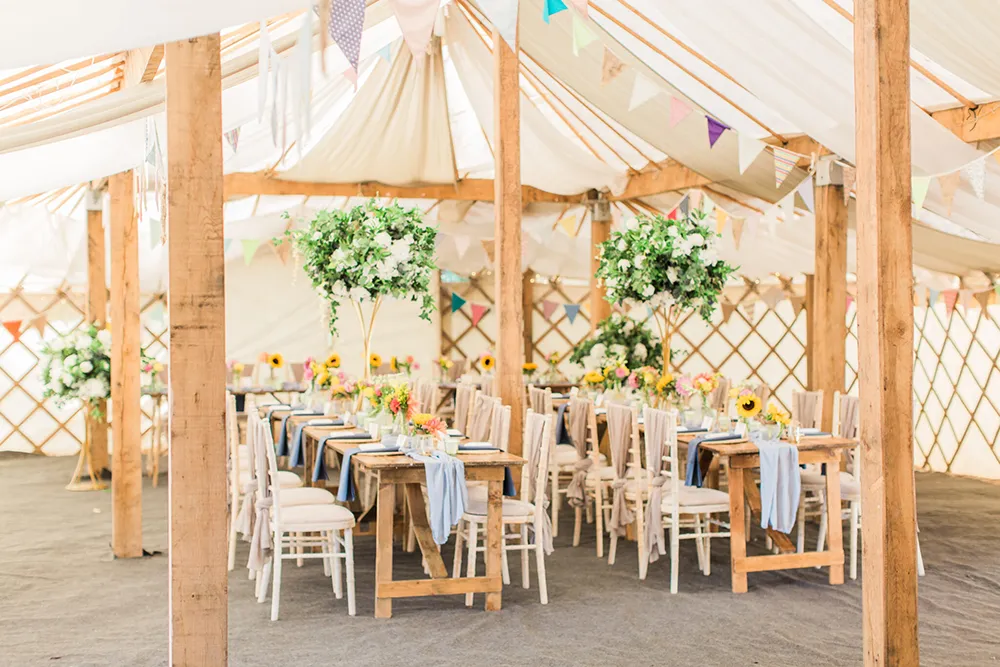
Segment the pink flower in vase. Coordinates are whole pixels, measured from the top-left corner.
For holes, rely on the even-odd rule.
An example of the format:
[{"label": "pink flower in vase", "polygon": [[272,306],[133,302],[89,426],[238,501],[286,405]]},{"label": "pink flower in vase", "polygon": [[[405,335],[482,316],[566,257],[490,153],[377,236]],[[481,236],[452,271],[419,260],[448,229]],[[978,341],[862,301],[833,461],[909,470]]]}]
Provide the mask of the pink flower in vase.
[{"label": "pink flower in vase", "polygon": [[397,398],[393,397],[390,401],[389,406],[390,411],[394,414],[398,414],[400,407],[400,403]]},{"label": "pink flower in vase", "polygon": [[420,368],[420,367],[419,363],[415,362],[413,362],[413,369],[415,370],[419,370]]},{"label": "pink flower in vase", "polygon": [[620,366],[615,369],[615,374],[618,379],[624,379],[628,375],[629,371],[625,368]]},{"label": "pink flower in vase", "polygon": [[694,393],[694,386],[691,378],[687,376],[680,376],[676,382],[676,392],[686,399]]},{"label": "pink flower in vase", "polygon": [[639,385],[638,376],[633,372],[628,378],[627,385],[628,383],[629,388],[637,389]]}]

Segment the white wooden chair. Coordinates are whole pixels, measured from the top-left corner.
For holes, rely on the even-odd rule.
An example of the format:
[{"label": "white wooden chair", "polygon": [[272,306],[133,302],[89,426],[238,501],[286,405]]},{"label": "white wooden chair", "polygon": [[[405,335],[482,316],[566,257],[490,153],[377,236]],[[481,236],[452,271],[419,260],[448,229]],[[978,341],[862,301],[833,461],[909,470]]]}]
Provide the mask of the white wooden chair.
[{"label": "white wooden chair", "polygon": [[453,427],[467,434],[472,409],[478,389],[475,385],[467,383],[460,383],[456,386],[455,405],[455,410],[453,422]]},{"label": "white wooden chair", "polygon": [[[596,557],[604,558],[604,536],[608,532],[607,527],[610,523],[611,503],[611,485],[615,477],[615,469],[606,463],[606,458],[599,450],[599,438],[596,419],[595,404],[590,398],[574,398],[570,408],[571,418],[575,412],[586,411],[586,441],[589,445],[589,466],[582,463],[576,471],[576,480],[569,485],[581,485],[582,476],[583,502],[581,506],[578,490],[574,491],[574,502],[578,510],[574,528],[574,545],[578,547],[583,509],[593,510],[596,538]],[[570,430],[579,432],[579,424]],[[568,498],[571,493],[569,487],[567,493]]]},{"label": "white wooden chair", "polygon": [[[561,496],[565,494],[578,457],[577,449],[572,445],[565,444],[561,445],[556,442],[556,428],[553,428],[550,449],[549,473],[551,489],[549,495],[553,536],[558,536],[558,516],[561,504]],[[537,414],[549,415],[554,414],[551,388],[542,389],[532,386],[528,386],[528,399],[527,406]],[[560,484],[561,479],[564,483]]]},{"label": "white wooden chair", "polygon": [[439,384],[431,380],[424,379],[418,382],[417,394],[418,408],[420,412],[436,415],[438,406]]},{"label": "white wooden chair", "polygon": [[[334,504],[306,504],[290,506],[283,501],[282,494],[286,493],[276,481],[280,479],[272,438],[268,429],[262,429],[254,454],[266,458],[266,473],[258,466],[262,473],[258,478],[257,499],[258,507],[269,508],[269,526],[259,527],[270,532],[271,558],[264,566],[258,584],[258,602],[265,602],[269,577],[272,584],[271,621],[278,620],[283,560],[319,558],[324,560],[324,571],[332,576],[332,585],[335,597],[340,600],[343,596],[343,580],[341,560],[345,561],[349,615],[355,616],[355,598],[353,542],[354,515],[345,507]],[[321,552],[304,552],[304,547],[321,547]]]},{"label": "white wooden chair", "polygon": [[[704,575],[710,575],[710,539],[729,538],[728,524],[715,516],[729,512],[729,498],[727,493],[716,489],[684,485],[685,472],[679,463],[677,433],[677,411],[669,410],[666,419],[665,454],[661,459],[668,465],[661,467],[659,474],[665,478],[660,506],[661,524],[658,530],[669,530],[671,569],[671,594],[677,593],[679,573],[679,544],[681,539],[694,539],[696,543],[699,565]],[[645,419],[648,436],[650,423],[659,417],[648,413]],[[655,530],[656,519],[654,515],[649,530]],[[710,524],[722,529],[715,532],[709,531]],[[683,528],[693,528],[695,532],[683,532]]]},{"label": "white wooden chair", "polygon": [[494,409],[502,406],[501,400],[479,392],[475,397],[469,419],[469,423],[465,433],[469,440],[475,442],[488,442]]},{"label": "white wooden chair", "polygon": [[[522,586],[530,588],[529,551],[535,551],[540,600],[543,605],[548,603],[544,558],[552,551],[550,520],[544,508],[553,416],[537,414],[529,410],[525,418],[523,445],[527,464],[522,467],[521,500],[502,498],[502,520],[504,531],[502,550],[505,571],[508,551],[521,551]],[[470,497],[468,507],[458,527],[452,577],[458,577],[461,570],[463,548],[467,548],[467,577],[474,577],[479,553],[485,553],[485,529],[487,517],[487,501]],[[466,606],[473,605],[473,594],[466,594]],[[516,533],[506,533],[507,526],[518,528]],[[480,533],[484,538],[483,547],[478,544]],[[509,574],[505,573],[505,581],[509,583]],[[529,542],[529,530],[534,539]]]}]

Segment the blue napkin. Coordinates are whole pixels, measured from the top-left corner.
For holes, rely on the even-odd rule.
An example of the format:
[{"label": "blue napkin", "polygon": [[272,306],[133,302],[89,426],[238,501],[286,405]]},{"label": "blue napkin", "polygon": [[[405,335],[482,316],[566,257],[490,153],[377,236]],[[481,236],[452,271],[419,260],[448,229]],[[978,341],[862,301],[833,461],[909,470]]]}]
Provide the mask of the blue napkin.
[{"label": "blue napkin", "polygon": [[754,441],[759,450],[760,475],[761,517],[760,524],[763,529],[770,527],[782,533],[790,533],[796,523],[800,494],[800,474],[798,468],[798,449],[792,444],[775,439],[769,440],[760,439]]},{"label": "blue napkin", "polygon": [[[510,497],[514,497],[516,493],[512,475],[509,467],[504,467],[503,495]],[[465,452],[488,451],[497,450],[497,448],[488,444],[483,444],[479,445],[459,445],[459,452]]]},{"label": "blue napkin", "polygon": [[295,467],[304,465],[303,456],[303,439],[304,427],[309,425],[316,426],[344,426],[343,420],[327,420],[320,424],[309,424],[307,423],[299,425],[295,430],[292,440],[293,442],[290,457],[289,467]]},{"label": "blue napkin", "polygon": [[557,444],[574,444],[568,434],[565,423],[565,414],[569,404],[565,403],[557,407],[556,424],[556,440]]},{"label": "blue napkin", "polygon": [[[362,442],[366,440],[371,440],[368,434],[360,432],[353,432],[351,433],[338,433],[326,436],[319,441],[312,479],[315,482],[328,479],[325,462],[324,451],[327,442],[331,440],[350,440]],[[361,451],[360,449],[349,450],[348,454]],[[346,466],[348,459],[345,455],[344,464]]]},{"label": "blue napkin", "polygon": [[685,484],[688,486],[694,486],[701,487],[703,482],[703,473],[700,467],[699,454],[699,447],[702,442],[711,441],[711,442],[742,439],[742,437],[735,433],[728,433],[726,434],[720,434],[700,436],[691,440],[688,445],[686,476]]},{"label": "blue napkin", "polygon": [[441,545],[448,541],[452,527],[460,521],[465,511],[468,501],[464,465],[460,459],[450,456],[441,451],[435,451],[426,456],[410,451],[406,455],[424,464],[428,503],[428,511],[433,539],[436,544]]},{"label": "blue napkin", "polygon": [[301,413],[294,415],[290,413],[281,418],[281,426],[279,434],[279,439],[277,447],[277,456],[286,456],[289,454],[287,429],[288,425],[288,419],[292,416],[322,416],[323,413],[317,412],[301,412]]}]

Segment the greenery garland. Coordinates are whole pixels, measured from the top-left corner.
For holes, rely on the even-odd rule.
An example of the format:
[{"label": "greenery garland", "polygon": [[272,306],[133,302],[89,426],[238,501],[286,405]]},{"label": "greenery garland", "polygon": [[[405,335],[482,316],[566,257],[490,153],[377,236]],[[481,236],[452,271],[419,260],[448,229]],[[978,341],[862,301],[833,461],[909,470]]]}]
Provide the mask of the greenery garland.
[{"label": "greenery garland", "polygon": [[437,229],[423,223],[422,212],[416,208],[404,208],[395,201],[387,206],[374,198],[348,211],[319,211],[306,229],[286,231],[286,235],[304,260],[304,269],[318,293],[330,306],[330,332],[337,334],[338,308],[343,300],[348,299],[358,304],[371,303],[384,296],[421,303],[420,318],[429,321],[436,303],[430,292],[431,275],[435,269],[434,257]]}]

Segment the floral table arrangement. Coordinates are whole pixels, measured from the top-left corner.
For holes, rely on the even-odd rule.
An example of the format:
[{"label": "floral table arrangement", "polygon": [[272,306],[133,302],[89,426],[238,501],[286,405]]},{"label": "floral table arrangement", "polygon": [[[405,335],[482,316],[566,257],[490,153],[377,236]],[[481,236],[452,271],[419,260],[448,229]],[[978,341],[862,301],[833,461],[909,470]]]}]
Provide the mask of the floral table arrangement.
[{"label": "floral table arrangement", "polygon": [[151,357],[143,350],[141,353],[141,372],[149,376],[148,390],[155,392],[164,389],[159,379],[160,374],[163,372],[164,368],[163,364]]},{"label": "floral table arrangement", "polygon": [[490,373],[495,368],[496,360],[492,354],[488,353],[482,353],[478,359],[478,365],[481,367],[483,374]]},{"label": "floral table arrangement", "polygon": [[61,407],[71,400],[81,400],[93,418],[101,420],[104,416],[100,408],[100,401],[108,398],[110,394],[110,350],[111,336],[110,331],[91,325],[67,336],[45,341],[41,349],[42,365],[43,397],[54,397],[57,405]]},{"label": "floral table arrangement", "polygon": [[[622,358],[628,367],[637,368],[646,364],[659,368],[662,364],[655,354],[651,354],[660,344],[649,329],[631,318],[618,313],[614,313],[598,323],[594,336],[580,342],[573,350],[570,356],[570,361],[588,368],[601,368],[608,358]],[[558,363],[558,358],[552,366]]]},{"label": "floral table arrangement", "polygon": [[454,362],[450,359],[444,356],[440,356],[437,360],[437,366],[439,370],[441,382],[446,380],[448,373],[454,365]]},{"label": "floral table arrangement", "polygon": [[522,366],[522,374],[524,375],[525,381],[530,383],[534,375],[538,369],[538,364],[533,362],[525,362]]},{"label": "floral table arrangement", "polygon": [[[436,303],[430,292],[431,275],[436,268],[434,263],[437,229],[424,224],[421,209],[401,207],[397,202],[384,206],[376,197],[348,211],[319,211],[305,229],[287,231],[286,235],[304,260],[304,268],[314,287],[330,308],[330,332],[336,335],[340,304],[346,300],[351,301],[361,326],[364,345],[363,358],[370,358],[371,339],[376,316],[383,299],[387,297],[420,302],[420,317],[428,321]],[[365,378],[370,377],[371,363],[365,367]]]},{"label": "floral table arrangement", "polygon": [[390,358],[390,367],[393,373],[397,373],[401,372],[406,374],[407,378],[411,376],[414,370],[419,370],[420,367],[412,355],[409,355],[402,359],[395,356]]},{"label": "floral table arrangement", "polygon": [[284,367],[284,357],[279,353],[266,353],[266,361],[269,371],[269,386],[274,387],[279,387],[280,385],[279,381],[277,380],[276,371]]},{"label": "floral table arrangement", "polygon": [[782,410],[774,403],[769,403],[766,409],[760,412],[760,418],[765,427],[765,434],[768,439],[776,439],[781,437],[789,425],[791,419],[789,413]]},{"label": "floral table arrangement", "polygon": [[240,387],[242,375],[245,367],[242,363],[234,359],[232,359],[227,362],[227,370],[232,376],[231,381],[233,386],[238,389]]},{"label": "floral table arrangement", "polygon": [[556,352],[550,352],[543,357],[543,360],[546,366],[546,369],[543,375],[543,379],[548,382],[555,382],[564,381],[565,377],[558,369],[558,365],[561,360],[560,355]]},{"label": "floral table arrangement", "polygon": [[411,397],[409,385],[403,381],[398,383],[387,383],[374,387],[370,397],[373,415],[383,418],[381,426],[390,428],[390,434],[399,434],[404,432],[406,423],[412,418],[415,412],[416,402]]},{"label": "floral table arrangement", "polygon": [[707,322],[716,308],[719,295],[736,268],[720,260],[716,246],[719,235],[707,225],[703,211],[693,211],[686,216],[673,219],[657,215],[651,216],[641,215],[627,222],[624,230],[613,232],[608,241],[601,244],[597,277],[604,281],[607,301],[627,306],[646,305],[654,312],[662,343],[662,365],[668,367],[670,360],[669,340],[671,331],[677,328],[683,311],[696,310]]}]

